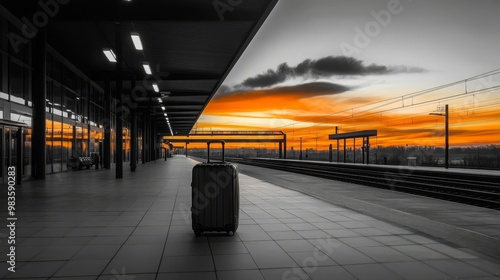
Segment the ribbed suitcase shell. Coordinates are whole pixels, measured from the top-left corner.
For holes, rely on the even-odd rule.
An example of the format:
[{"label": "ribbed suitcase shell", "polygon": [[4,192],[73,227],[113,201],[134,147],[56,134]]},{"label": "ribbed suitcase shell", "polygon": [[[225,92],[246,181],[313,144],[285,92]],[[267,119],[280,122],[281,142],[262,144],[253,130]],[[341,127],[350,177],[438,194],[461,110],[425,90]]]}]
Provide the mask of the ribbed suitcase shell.
[{"label": "ribbed suitcase shell", "polygon": [[239,182],[237,166],[226,162],[220,162],[214,163],[209,162],[198,164],[192,168],[192,228],[197,236],[206,231],[225,231],[229,234],[237,231],[239,218]]}]

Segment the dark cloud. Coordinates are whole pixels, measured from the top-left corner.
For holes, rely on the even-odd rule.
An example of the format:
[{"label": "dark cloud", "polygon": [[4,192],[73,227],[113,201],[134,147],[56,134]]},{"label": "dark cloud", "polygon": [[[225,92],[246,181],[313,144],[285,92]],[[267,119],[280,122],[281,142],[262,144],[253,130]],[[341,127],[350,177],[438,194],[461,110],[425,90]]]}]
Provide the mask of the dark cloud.
[{"label": "dark cloud", "polygon": [[285,81],[290,77],[294,75],[294,70],[287,65],[287,63],[283,63],[278,66],[279,67],[275,70],[268,69],[266,73],[260,74],[254,77],[246,79],[242,84],[242,86],[254,88],[257,87],[266,87],[278,84]]},{"label": "dark cloud", "polygon": [[258,88],[269,87],[283,82],[291,78],[301,77],[308,78],[324,78],[336,75],[344,76],[347,75],[359,75],[401,73],[407,73],[424,72],[422,68],[407,66],[388,66],[373,64],[365,66],[363,61],[352,57],[342,56],[329,56],[313,60],[307,59],[298,64],[294,67],[290,67],[287,63],[282,63],[275,70],[269,69],[264,73],[248,78],[241,83],[237,88]]},{"label": "dark cloud", "polygon": [[[307,83],[289,86],[276,87],[271,89],[265,90],[266,94],[287,94],[298,93],[306,97],[325,95],[336,94],[345,92],[352,89],[346,86],[338,84],[326,82],[310,82],[312,83]],[[220,87],[215,98],[221,98],[225,96],[245,93],[246,91],[239,90],[231,91],[229,87],[225,86]]]},{"label": "dark cloud", "polygon": [[333,83],[323,82],[313,82],[291,86],[277,87],[270,90],[271,92],[282,93],[299,93],[307,95],[323,95],[336,94],[344,92],[350,90],[350,88],[345,86]]}]

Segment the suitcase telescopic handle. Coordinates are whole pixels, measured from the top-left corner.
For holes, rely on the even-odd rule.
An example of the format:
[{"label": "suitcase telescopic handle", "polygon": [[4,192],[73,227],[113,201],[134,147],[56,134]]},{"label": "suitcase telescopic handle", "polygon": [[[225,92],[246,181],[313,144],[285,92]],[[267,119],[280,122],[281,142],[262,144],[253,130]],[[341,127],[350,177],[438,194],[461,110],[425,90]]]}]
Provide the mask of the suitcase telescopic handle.
[{"label": "suitcase telescopic handle", "polygon": [[210,144],[213,143],[220,143],[222,146],[222,162],[225,162],[225,141],[221,140],[210,140],[212,141],[207,141],[207,149],[208,153],[207,158],[207,163],[210,163]]}]

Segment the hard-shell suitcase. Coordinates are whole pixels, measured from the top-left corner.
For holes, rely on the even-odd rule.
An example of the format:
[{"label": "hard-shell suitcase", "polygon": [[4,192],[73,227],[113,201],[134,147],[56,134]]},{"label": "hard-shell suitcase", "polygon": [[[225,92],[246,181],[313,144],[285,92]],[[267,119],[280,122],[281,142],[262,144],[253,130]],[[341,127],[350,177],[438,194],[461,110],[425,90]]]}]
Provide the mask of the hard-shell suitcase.
[{"label": "hard-shell suitcase", "polygon": [[[237,166],[233,164],[225,162],[224,152],[225,150],[225,141],[208,141],[207,144],[208,155],[206,163],[200,163],[193,167],[192,174],[192,228],[196,236],[200,236],[204,231],[224,231],[228,234],[234,234],[238,227],[239,215],[239,183]],[[210,144],[214,142],[222,143],[222,162],[210,162]]]}]

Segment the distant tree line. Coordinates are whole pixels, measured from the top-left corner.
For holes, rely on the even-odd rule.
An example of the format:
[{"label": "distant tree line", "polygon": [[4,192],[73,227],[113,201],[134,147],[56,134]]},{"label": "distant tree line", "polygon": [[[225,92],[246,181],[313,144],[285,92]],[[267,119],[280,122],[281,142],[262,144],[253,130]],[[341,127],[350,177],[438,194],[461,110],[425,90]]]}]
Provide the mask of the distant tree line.
[{"label": "distant tree line", "polygon": [[[385,147],[379,146],[371,148],[369,158],[370,164],[404,165],[408,165],[410,161],[414,161],[417,166],[444,166],[445,156],[445,148],[429,146],[391,146]],[[453,167],[470,168],[493,169],[500,169],[500,145],[488,145],[486,146],[451,147],[449,152],[450,166]],[[232,157],[254,157],[277,158],[279,154],[276,149],[258,148],[240,148],[236,149],[228,149],[225,156]],[[332,150],[332,162],[362,163],[366,162],[367,156],[366,151],[361,148],[354,150],[351,148],[345,151],[341,150],[337,153],[336,149]],[[328,150],[317,150],[310,148],[302,150],[302,160],[310,160],[329,161],[330,157]],[[291,149],[287,151],[287,159],[300,159],[300,151]],[[190,155],[202,157],[206,157],[206,149],[190,149]],[[213,149],[214,156],[220,155],[220,151]]]}]

